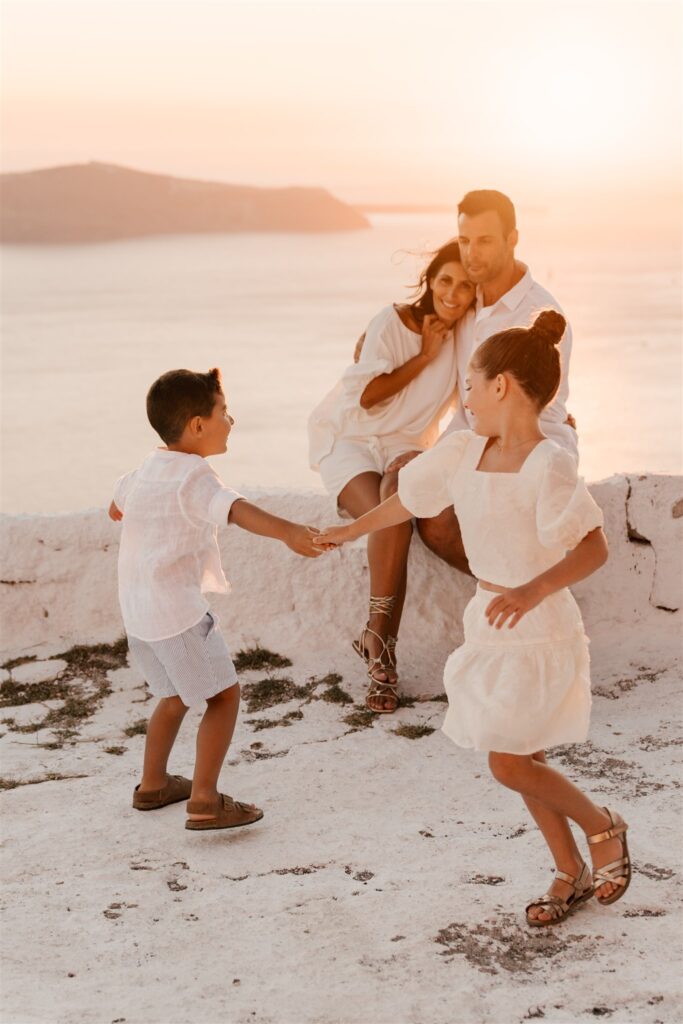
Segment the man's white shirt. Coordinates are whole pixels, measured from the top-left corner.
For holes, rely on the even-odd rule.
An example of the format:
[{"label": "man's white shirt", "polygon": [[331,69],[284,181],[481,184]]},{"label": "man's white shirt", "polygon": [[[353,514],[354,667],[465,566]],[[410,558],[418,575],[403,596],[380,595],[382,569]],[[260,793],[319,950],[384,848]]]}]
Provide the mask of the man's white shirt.
[{"label": "man's white shirt", "polygon": [[[473,417],[464,407],[466,396],[464,385],[470,360],[477,348],[491,336],[512,327],[528,327],[540,310],[551,308],[563,313],[560,306],[549,292],[533,280],[528,267],[521,263],[526,272],[520,281],[491,306],[483,306],[481,288],[477,289],[476,305],[458,322],[456,334],[456,350],[458,402],[455,414],[442,436],[456,430],[473,429]],[[572,343],[572,332],[568,323],[559,347],[561,366],[561,382],[556,396],[540,415],[541,428],[546,435],[567,450],[578,460],[577,432],[567,423],[568,375]]]}]

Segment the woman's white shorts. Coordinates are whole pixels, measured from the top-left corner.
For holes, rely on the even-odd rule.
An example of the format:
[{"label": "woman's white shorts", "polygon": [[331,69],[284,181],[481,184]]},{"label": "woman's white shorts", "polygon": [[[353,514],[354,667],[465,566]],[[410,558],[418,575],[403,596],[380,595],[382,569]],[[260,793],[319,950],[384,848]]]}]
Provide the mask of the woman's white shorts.
[{"label": "woman's white shorts", "polygon": [[340,492],[354,478],[363,472],[374,472],[383,476],[388,465],[397,457],[411,451],[424,450],[398,438],[372,437],[364,440],[339,438],[335,443],[331,452],[320,461],[319,469],[323,484],[337,505]]}]

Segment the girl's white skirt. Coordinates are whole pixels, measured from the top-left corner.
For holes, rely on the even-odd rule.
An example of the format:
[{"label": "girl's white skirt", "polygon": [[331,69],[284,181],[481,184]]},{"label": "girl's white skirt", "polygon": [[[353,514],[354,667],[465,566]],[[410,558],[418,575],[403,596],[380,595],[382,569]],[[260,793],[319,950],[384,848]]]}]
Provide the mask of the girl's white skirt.
[{"label": "girl's white skirt", "polygon": [[460,746],[477,750],[519,754],[529,754],[560,744],[583,742],[588,736],[591,702],[590,669],[588,644],[578,606],[567,588],[553,594],[525,615],[511,631],[506,623],[500,630],[490,626],[484,611],[496,594],[478,587],[464,614],[464,643],[449,656],[444,669],[444,681],[449,707],[442,729],[447,736]]}]

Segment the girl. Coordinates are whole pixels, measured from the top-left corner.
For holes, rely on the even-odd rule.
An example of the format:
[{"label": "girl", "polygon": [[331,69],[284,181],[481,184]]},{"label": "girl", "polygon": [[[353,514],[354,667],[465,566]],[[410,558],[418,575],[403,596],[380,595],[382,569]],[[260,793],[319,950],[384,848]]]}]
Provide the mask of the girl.
[{"label": "girl", "polygon": [[[453,327],[473,302],[475,291],[461,264],[458,244],[452,241],[438,250],[421,276],[417,287],[419,294],[413,304],[387,306],[369,323],[358,362],[351,365],[309,419],[310,460],[341,513],[359,517],[396,491],[397,473],[386,473],[387,466],[398,456],[425,451],[437,438],[439,421],[454,399],[457,373]],[[370,688],[367,697],[368,708],[379,713],[392,713],[398,704],[395,648],[406,590],[406,563],[413,528],[403,521],[369,538],[370,602],[368,622],[352,646],[367,663]]]},{"label": "girl", "polygon": [[[329,546],[408,520],[412,515],[430,518],[452,503],[461,526],[465,550],[479,586],[464,616],[464,644],[447,659],[444,676],[450,706],[442,730],[459,745],[488,752],[490,769],[496,781],[520,793],[546,841],[558,871],[548,893],[526,906],[527,922],[535,928],[555,924],[595,894],[602,905],[622,897],[632,878],[624,821],[616,812],[598,806],[546,761],[545,747],[586,740],[591,705],[588,648],[578,607],[567,588],[597,570],[608,557],[601,512],[578,475],[573,457],[540,433],[538,414],[553,398],[560,380],[559,342],[566,322],[556,310],[541,311],[530,328],[512,328],[491,337],[476,352],[469,367],[467,405],[474,418],[475,430],[455,432],[400,471],[397,494],[349,526],[325,530],[314,542]],[[574,841],[569,822],[575,821],[587,837],[593,865],[592,876]]]}]

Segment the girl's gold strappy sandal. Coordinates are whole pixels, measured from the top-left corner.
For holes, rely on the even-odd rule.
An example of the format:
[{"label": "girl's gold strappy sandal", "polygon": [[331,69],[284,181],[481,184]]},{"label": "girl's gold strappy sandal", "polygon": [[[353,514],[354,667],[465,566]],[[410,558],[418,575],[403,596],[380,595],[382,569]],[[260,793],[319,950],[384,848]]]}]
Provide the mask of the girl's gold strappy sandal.
[{"label": "girl's gold strappy sandal", "polygon": [[620,836],[622,847],[622,856],[607,864],[593,871],[593,881],[596,889],[607,883],[618,886],[612,894],[606,897],[595,896],[599,903],[604,906],[611,904],[617,901],[623,896],[630,884],[632,872],[626,836],[628,825],[618,813],[603,807],[610,818],[610,827],[602,832],[586,837],[588,845],[595,845]]},{"label": "girl's gold strappy sandal", "polygon": [[[579,876],[575,877],[561,871],[555,871],[555,878],[567,883],[572,887],[573,891],[566,900],[557,895],[548,893],[528,904],[526,909],[527,924],[531,927],[547,927],[558,923],[572,913],[583,903],[592,897],[594,893],[594,889],[590,868],[584,863],[583,867]],[[538,907],[546,914],[552,915],[546,920],[529,917],[529,912],[533,907]]]},{"label": "girl's gold strappy sandal", "polygon": [[[368,667],[367,672],[371,685],[366,696],[366,704],[369,709],[378,714],[394,713],[398,705],[397,679],[390,681],[377,679],[374,674],[380,671],[386,676],[388,667],[394,668],[395,662],[394,654],[395,646],[395,639],[390,643],[391,638],[384,639],[366,623],[361,632],[360,637],[352,643],[354,650],[366,663]],[[390,618],[395,602],[395,596],[385,596],[377,597],[371,596],[369,602],[369,614],[383,614]],[[374,636],[381,646],[379,656],[371,657],[366,645],[368,635]],[[369,702],[378,699],[389,700],[393,706],[380,708],[375,707]]]}]

